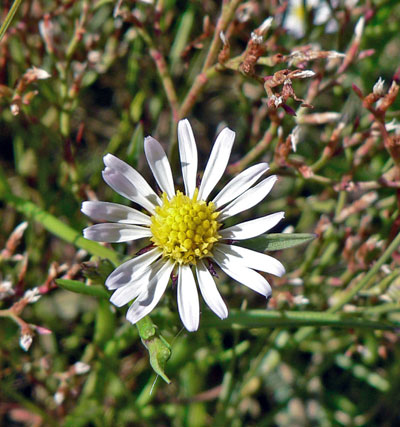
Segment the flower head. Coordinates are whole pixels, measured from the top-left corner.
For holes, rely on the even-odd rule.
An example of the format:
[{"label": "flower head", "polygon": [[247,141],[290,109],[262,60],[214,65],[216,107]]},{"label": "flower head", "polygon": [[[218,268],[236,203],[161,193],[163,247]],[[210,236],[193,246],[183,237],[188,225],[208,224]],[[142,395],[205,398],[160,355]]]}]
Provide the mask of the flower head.
[{"label": "flower head", "polygon": [[385,82],[380,76],[379,78],[373,87],[373,91],[374,95],[381,97],[382,97],[385,95],[384,86]]},{"label": "flower head", "polygon": [[288,12],[283,23],[283,27],[296,38],[300,38],[304,37],[306,29],[306,22],[308,13],[313,9],[313,25],[319,25],[326,24],[325,29],[327,33],[332,33],[336,31],[338,26],[336,20],[332,17],[332,13],[328,3],[324,0],[309,0],[305,1],[301,0],[288,0]]},{"label": "flower head", "polygon": [[32,343],[33,339],[32,335],[30,334],[22,334],[19,341],[21,347],[24,351],[28,351]]},{"label": "flower head", "polygon": [[196,186],[198,161],[196,145],[191,127],[187,119],[178,123],[178,140],[183,179],[185,192],[175,190],[170,164],[160,143],[152,137],[145,138],[144,147],[148,163],[162,194],[158,196],[141,175],[126,163],[110,154],[104,156],[105,169],[102,177],[116,192],[145,209],[147,213],[133,208],[108,202],[88,201],[83,203],[81,211],[95,220],[110,221],[86,228],[83,233],[86,238],[97,241],[118,242],[149,238],[152,244],[143,253],[124,263],[111,273],[105,282],[108,289],[115,290],[110,301],[120,307],[134,300],[127,313],[127,319],[134,324],[152,311],[159,301],[173,273],[177,274],[177,296],[179,313],[185,327],[190,331],[198,330],[200,311],[197,284],[205,301],[212,311],[223,319],[229,314],[226,305],[218,291],[212,274],[214,262],[232,278],[266,297],[271,295],[271,287],[267,281],[257,270],[280,276],[284,273],[284,268],[280,262],[267,255],[236,245],[231,242],[252,238],[266,232],[277,224],[284,216],[283,211],[224,228],[223,221],[256,205],[271,191],[277,177],[271,176],[256,183],[268,169],[267,163],[257,164],[245,170],[233,179],[213,198],[209,200],[210,195],[221,178],[227,165],[233,144],[235,133],[226,127],[219,135],[214,145],[199,187]]}]

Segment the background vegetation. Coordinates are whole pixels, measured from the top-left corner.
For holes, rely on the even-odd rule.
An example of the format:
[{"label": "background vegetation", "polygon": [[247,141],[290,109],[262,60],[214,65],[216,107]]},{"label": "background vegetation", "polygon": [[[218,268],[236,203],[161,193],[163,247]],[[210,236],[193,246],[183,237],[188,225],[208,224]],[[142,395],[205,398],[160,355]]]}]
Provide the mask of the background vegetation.
[{"label": "background vegetation", "polygon": [[[1,3],[0,80],[0,300],[0,424],[6,426],[36,425],[95,426],[154,425],[277,426],[394,426],[400,423],[400,352],[398,343],[400,278],[399,230],[400,142],[398,83],[400,76],[400,6],[396,0],[358,1],[211,1],[21,0]],[[274,294],[266,307],[265,299],[220,275],[219,287],[230,308],[230,317],[222,322],[203,305],[200,330],[192,334],[183,329],[177,313],[175,291],[171,286],[151,316],[157,329],[148,324],[140,331],[125,320],[124,310],[111,307],[103,281],[115,264],[139,251],[139,245],[104,246],[83,240],[80,232],[89,222],[79,211],[82,200],[96,199],[127,203],[101,181],[102,156],[110,151],[135,167],[151,180],[143,153],[143,137],[150,134],[164,143],[179,178],[176,145],[176,121],[186,116],[192,122],[203,166],[218,131],[225,124],[236,131],[236,141],[226,179],[259,160],[267,161],[279,180],[270,196],[243,218],[284,210],[287,217],[273,232],[316,233],[314,241],[272,254],[286,265],[287,274],[279,279],[270,276]],[[267,17],[274,17],[270,28],[262,23]],[[315,72],[304,78],[303,70]],[[166,380],[156,375],[150,363]]]}]

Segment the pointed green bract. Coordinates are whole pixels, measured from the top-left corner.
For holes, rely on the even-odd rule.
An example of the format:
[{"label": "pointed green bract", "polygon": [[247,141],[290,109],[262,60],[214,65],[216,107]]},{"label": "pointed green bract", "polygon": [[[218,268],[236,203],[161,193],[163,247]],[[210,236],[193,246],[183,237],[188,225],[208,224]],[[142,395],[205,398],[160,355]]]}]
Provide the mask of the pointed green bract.
[{"label": "pointed green bract", "polygon": [[163,380],[169,384],[170,380],[164,372],[166,362],[170,359],[171,351],[169,344],[158,332],[155,326],[148,315],[136,323],[140,336],[144,345],[148,350],[150,358],[150,363],[153,369]]},{"label": "pointed green bract", "polygon": [[109,294],[103,287],[97,286],[90,286],[86,285],[82,282],[73,280],[65,279],[56,279],[56,284],[65,289],[76,293],[88,295],[93,296],[97,298],[109,298]]}]

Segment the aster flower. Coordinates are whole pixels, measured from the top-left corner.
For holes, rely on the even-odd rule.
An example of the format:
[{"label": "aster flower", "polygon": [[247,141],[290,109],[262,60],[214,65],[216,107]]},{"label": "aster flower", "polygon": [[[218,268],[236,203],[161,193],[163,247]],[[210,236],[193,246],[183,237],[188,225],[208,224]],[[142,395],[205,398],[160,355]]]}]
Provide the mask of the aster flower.
[{"label": "aster flower", "polygon": [[305,2],[302,0],[289,0],[289,5],[288,12],[283,23],[283,27],[297,39],[304,37],[306,28],[306,14],[312,9],[314,9],[314,16],[313,25],[322,25],[326,23],[325,30],[328,34],[337,31],[338,24],[332,16],[331,10],[326,1],[324,0],[308,0]]},{"label": "aster flower", "polygon": [[150,136],[144,139],[144,149],[148,164],[162,193],[157,195],[142,176],[133,168],[113,155],[107,154],[104,158],[105,167],[103,177],[107,184],[118,193],[143,208],[148,213],[123,205],[98,201],[85,201],[82,206],[82,212],[96,221],[109,221],[88,227],[83,231],[86,239],[104,242],[124,242],[146,238],[150,239],[151,244],[145,252],[124,263],[114,270],[106,280],[107,288],[114,291],[110,301],[119,307],[134,300],[127,312],[127,319],[134,324],[152,311],[163,294],[173,273],[177,275],[177,300],[180,317],[187,330],[196,331],[199,325],[200,309],[197,284],[206,303],[214,313],[222,319],[227,318],[228,310],[216,286],[213,275],[213,264],[217,265],[231,278],[268,298],[272,292],[268,282],[257,270],[280,276],[284,273],[284,266],[271,256],[238,246],[232,242],[252,238],[266,232],[277,224],[285,216],[282,211],[224,228],[223,221],[254,206],[266,197],[277,180],[277,176],[270,176],[255,184],[268,169],[268,163],[260,163],[246,169],[229,182],[216,196],[209,201],[210,195],[223,175],[229,159],[234,140],[235,132],[225,127],[216,139],[199,187],[196,187],[198,158],[194,136],[188,120],[181,120],[178,125],[178,140],[184,187],[185,191],[175,190],[170,164],[160,143]]}]

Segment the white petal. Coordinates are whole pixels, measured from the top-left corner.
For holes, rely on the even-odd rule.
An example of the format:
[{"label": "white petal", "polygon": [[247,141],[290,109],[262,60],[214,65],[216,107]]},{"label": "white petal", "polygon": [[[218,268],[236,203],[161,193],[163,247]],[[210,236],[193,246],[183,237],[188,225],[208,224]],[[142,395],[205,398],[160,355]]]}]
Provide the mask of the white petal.
[{"label": "white petal", "polygon": [[154,198],[151,194],[147,196],[139,190],[137,186],[125,175],[117,170],[107,167],[102,171],[103,178],[108,185],[115,191],[124,197],[142,206],[148,211],[153,214],[155,213],[155,207],[159,204],[157,200],[161,200],[158,197],[154,192]]},{"label": "white petal", "polygon": [[115,223],[100,223],[102,224],[97,224],[84,229],[83,234],[86,239],[102,242],[116,243],[117,242],[124,242],[149,237],[152,235],[149,228],[140,226],[123,224]]},{"label": "white petal", "polygon": [[224,272],[235,280],[244,285],[248,287],[258,293],[268,298],[271,294],[271,288],[269,284],[265,278],[255,271],[245,266],[238,262],[233,262],[221,252],[215,250],[214,258],[217,263]]},{"label": "white petal", "polygon": [[137,277],[135,281],[124,286],[118,288],[113,294],[110,299],[110,302],[119,307],[127,304],[139,295],[143,293],[149,284],[153,266],[149,266],[146,270],[141,272],[141,276]]},{"label": "white petal", "polygon": [[248,239],[262,234],[270,229],[276,225],[284,216],[284,212],[278,212],[267,216],[244,222],[227,228],[219,231],[219,233],[223,239],[227,239],[240,240]]},{"label": "white petal", "polygon": [[227,127],[221,131],[216,140],[209,158],[201,183],[198,196],[199,200],[206,200],[209,195],[222,176],[227,166],[235,137],[235,133]]},{"label": "white petal", "polygon": [[213,200],[214,205],[218,208],[228,203],[233,200],[244,192],[254,184],[269,168],[268,163],[260,163],[248,168],[243,171],[229,182],[218,194]]},{"label": "white petal", "polygon": [[171,170],[169,162],[165,152],[160,144],[157,140],[150,136],[145,138],[144,147],[145,153],[148,163],[157,182],[161,190],[166,193],[169,199],[173,198],[175,194],[173,179]]},{"label": "white petal", "polygon": [[82,205],[81,211],[86,215],[96,221],[108,221],[122,223],[127,223],[139,225],[151,225],[151,220],[149,216],[137,210],[130,207],[114,203],[95,201],[84,201]]},{"label": "white petal", "polygon": [[273,186],[277,179],[276,174],[267,178],[252,188],[249,189],[233,201],[222,210],[217,220],[222,221],[243,211],[249,209],[257,204],[266,197],[271,190]]},{"label": "white petal", "polygon": [[132,272],[132,277],[130,282],[125,285],[118,288],[113,294],[110,299],[113,304],[120,307],[128,303],[132,300],[145,292],[149,285],[151,279],[158,270],[165,264],[165,260],[161,259],[151,264],[152,265],[147,264],[146,266]]},{"label": "white petal", "polygon": [[190,266],[186,265],[179,266],[178,277],[177,299],[178,303],[178,309],[182,322],[187,330],[191,332],[198,330],[200,313],[198,294],[195,281]]},{"label": "white petal", "polygon": [[211,274],[208,270],[204,264],[202,260],[199,260],[196,267],[197,278],[201,293],[206,303],[215,314],[222,319],[225,319],[228,315],[228,310],[225,303],[222,298],[218,290],[214,280]]},{"label": "white petal", "polygon": [[126,316],[128,321],[134,324],[150,313],[157,304],[165,291],[171,274],[175,264],[169,260],[167,261],[163,260],[163,266],[157,271],[153,271],[156,269],[152,269],[153,273],[148,286],[145,291],[140,294],[130,307]]},{"label": "white petal", "polygon": [[111,290],[127,285],[137,279],[151,263],[152,263],[163,253],[157,248],[155,248],[138,256],[122,264],[113,271],[107,278],[105,284],[108,289]]},{"label": "white petal", "polygon": [[186,195],[190,198],[193,197],[196,186],[196,181],[198,162],[198,157],[196,145],[192,129],[188,120],[186,119],[178,122],[178,133],[179,149],[182,172]]},{"label": "white petal", "polygon": [[[119,174],[124,176],[130,183],[134,187],[133,191],[133,195],[138,193],[149,202],[154,206],[161,205],[162,203],[160,199],[141,174],[125,162],[119,159],[111,154],[107,154],[103,159],[104,163],[108,168],[112,169]],[[118,190],[115,191],[119,192]],[[126,198],[130,199],[129,197]]]},{"label": "white petal", "polygon": [[242,263],[246,266],[253,269],[265,272],[281,277],[285,272],[284,266],[276,259],[268,255],[235,245],[218,244],[214,247],[223,253],[229,259],[233,262],[237,261]]}]

